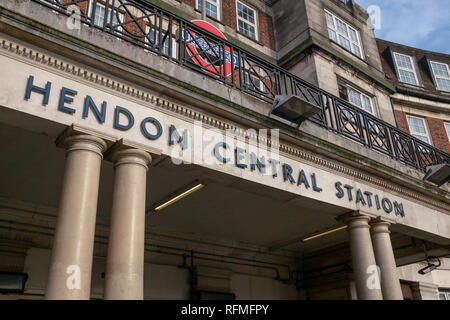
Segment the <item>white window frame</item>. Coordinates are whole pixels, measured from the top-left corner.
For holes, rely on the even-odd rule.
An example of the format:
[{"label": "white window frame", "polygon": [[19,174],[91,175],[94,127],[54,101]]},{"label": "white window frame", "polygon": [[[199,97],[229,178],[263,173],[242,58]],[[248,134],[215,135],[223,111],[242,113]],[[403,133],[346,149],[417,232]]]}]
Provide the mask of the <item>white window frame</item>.
[{"label": "white window frame", "polygon": [[[217,13],[216,11],[217,17],[217,18],[210,16],[206,10],[206,12],[207,16],[211,18],[216,20],[221,21],[222,13],[222,9],[221,11],[222,5],[222,0],[215,0],[218,2],[214,3],[210,0],[204,0],[207,2],[217,7]],[[202,1],[203,0],[195,0],[195,8],[201,12],[200,5]]]},{"label": "white window frame", "polygon": [[[398,80],[403,83],[405,83],[411,85],[419,86],[419,81],[416,68],[413,57],[405,54],[397,53],[399,52],[395,52],[393,53],[394,57],[394,61],[397,69],[398,76]],[[414,73],[415,81],[417,83],[413,84],[401,80],[400,70],[410,72]],[[400,67],[397,60],[397,56],[402,56],[408,58],[411,64],[412,68],[413,69],[409,69],[402,67]]]},{"label": "white window frame", "polygon": [[[365,59],[365,56],[360,34],[359,30],[354,27],[339,17],[328,10],[325,9],[325,17],[328,34],[330,40],[331,40],[361,59]],[[347,35],[338,30],[337,23],[338,20],[345,25],[347,31]],[[344,45],[339,42],[339,35],[350,43],[350,48],[346,48]],[[333,26],[329,26],[327,18],[328,13],[333,19]],[[353,40],[350,34],[350,30],[354,31],[356,35],[357,41]],[[355,44],[358,47],[360,52],[360,55],[354,52],[353,47]],[[331,35],[333,31],[335,35],[334,39]]]},{"label": "white window frame", "polygon": [[257,89],[253,88],[256,87],[254,82],[255,82],[259,85],[257,85],[258,89],[262,92],[257,92],[262,94],[265,93],[266,88],[264,82],[260,80],[258,76],[253,74],[248,75],[250,74],[248,72],[244,72],[245,82],[249,87],[251,89],[255,91],[255,93]]},{"label": "white window frame", "polygon": [[450,122],[444,122],[444,126],[446,131],[449,142],[450,142]]},{"label": "white window frame", "polygon": [[[376,117],[377,117],[377,110],[376,112],[374,97],[372,97],[362,92],[354,87],[350,85],[345,83],[341,83],[342,86],[346,88],[347,92],[347,101],[354,106],[371,114]],[[367,98],[369,100],[371,109],[373,111],[369,111],[364,108],[364,106],[360,106],[350,101],[350,90],[351,90],[357,93],[361,96],[361,103],[363,103],[363,97]]]},{"label": "white window frame", "polygon": [[[93,5],[94,3],[91,1],[89,1],[89,3],[87,15],[89,17],[91,16]],[[118,11],[119,18],[123,23],[125,17],[123,13],[119,12]],[[105,4],[101,3],[102,2],[98,2],[95,4],[104,8],[106,10]],[[95,17],[92,17],[92,23],[97,26],[103,28],[103,25],[99,26],[100,25],[95,24]],[[119,25],[116,29],[121,32],[123,32],[123,30],[122,26]],[[109,20],[111,16],[109,11],[107,15],[107,23],[109,23],[108,18]],[[111,8],[108,9],[111,10]]]},{"label": "white window frame", "polygon": [[[247,5],[241,1],[237,0],[236,1],[236,15],[237,31],[246,36],[257,41],[259,41],[259,22],[258,11]],[[254,12],[255,22],[253,23],[240,17],[238,13],[238,3],[243,6]],[[239,30],[239,20],[241,20],[245,23],[255,28],[255,38],[250,37],[250,36],[243,32]]]},{"label": "white window frame", "polygon": [[[353,105],[377,117],[373,99],[373,98],[366,94],[365,94],[358,90],[350,86],[346,86],[347,88],[347,93],[349,98],[349,102]],[[361,103],[363,103],[363,98],[369,99],[368,100],[370,104],[371,111],[366,110],[364,106],[360,106],[350,101],[350,90],[352,90],[353,91],[361,96]]]},{"label": "white window frame", "polygon": [[[178,44],[175,38],[176,37],[172,35],[172,55],[171,57],[175,59],[177,58],[178,50]],[[146,25],[145,30],[145,34],[148,35],[150,28],[148,25]],[[155,39],[159,39],[159,31],[154,31],[156,34]],[[147,43],[148,43],[149,40],[147,36],[146,35],[145,38],[144,42]],[[149,52],[151,51],[144,48],[144,51]],[[168,37],[166,40],[166,41],[170,41]],[[168,52],[167,54],[163,52],[167,56],[168,56]],[[164,55],[163,56],[164,58]]]},{"label": "white window frame", "polygon": [[[426,137],[428,140],[428,144],[433,146],[433,142],[431,134],[427,123],[426,118],[418,116],[410,115],[406,115],[407,119],[408,127],[411,134],[411,135],[416,136]],[[421,121],[422,121],[423,124],[426,132],[425,134],[423,133],[417,132],[413,132],[408,120],[412,118],[417,119]]]},{"label": "white window frame", "polygon": [[[439,87],[439,84],[437,80],[438,78],[450,81],[450,69],[448,64],[440,62],[434,61],[430,61],[430,65],[433,75],[434,76],[437,89],[441,91],[450,92],[450,90],[446,90]],[[433,68],[433,64],[441,65],[445,66],[449,75],[449,77],[442,76],[440,75],[436,75],[434,70]]]}]

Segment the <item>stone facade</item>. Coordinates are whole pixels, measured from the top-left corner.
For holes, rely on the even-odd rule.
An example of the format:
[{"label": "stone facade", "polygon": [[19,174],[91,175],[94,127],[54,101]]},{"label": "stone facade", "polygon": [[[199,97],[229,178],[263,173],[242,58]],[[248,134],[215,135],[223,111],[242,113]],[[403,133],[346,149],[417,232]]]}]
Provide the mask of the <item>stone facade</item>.
[{"label": "stone facade", "polygon": [[[424,260],[423,244],[433,256],[448,255],[450,248],[450,188],[446,186],[439,188],[422,180],[423,172],[309,121],[303,123],[300,129],[285,120],[268,117],[270,103],[161,55],[142,48],[134,40],[82,24],[79,29],[67,29],[67,18],[34,1],[7,1],[0,3],[0,64],[12,72],[0,74],[0,146],[8,156],[1,158],[0,207],[0,272],[23,272],[30,275],[24,292],[18,295],[1,295],[0,298],[104,299],[189,299],[204,291],[232,294],[238,299],[402,299],[400,280],[410,279],[396,265],[408,265]],[[389,98],[392,88],[381,78],[380,61],[373,53],[377,42],[366,23],[367,14],[354,3],[349,8],[338,1],[296,1],[302,17],[290,35],[282,35],[293,15],[281,9],[286,1],[243,1],[258,10],[260,41],[256,42],[236,32],[234,1],[222,0],[221,23],[207,18],[236,43],[241,42],[261,56],[284,62],[292,72],[338,96],[341,83],[350,84],[372,98],[378,116],[389,123],[395,123]],[[173,127],[193,141],[196,129],[209,130],[221,137],[228,129],[245,148],[232,150],[234,162],[177,162],[198,146],[189,144],[188,150],[179,149],[184,138],[174,138]],[[327,40],[324,7],[361,29],[365,60],[360,59]],[[277,150],[278,164],[272,172],[250,164],[247,154],[259,139],[268,142],[262,129],[280,128],[278,140],[267,145]],[[151,1],[190,18],[200,18],[194,1]],[[202,189],[156,213],[157,206],[185,190],[194,182],[203,184]],[[82,280],[76,290],[67,288],[67,266],[78,267]],[[427,298],[435,291],[420,278],[419,285],[411,288],[415,298]],[[366,287],[369,273],[377,264],[382,271],[379,288]],[[301,50],[290,51],[300,45],[306,31],[315,39]],[[220,144],[205,144],[205,154],[217,156]],[[123,114],[128,114],[129,126],[124,125]]]}]

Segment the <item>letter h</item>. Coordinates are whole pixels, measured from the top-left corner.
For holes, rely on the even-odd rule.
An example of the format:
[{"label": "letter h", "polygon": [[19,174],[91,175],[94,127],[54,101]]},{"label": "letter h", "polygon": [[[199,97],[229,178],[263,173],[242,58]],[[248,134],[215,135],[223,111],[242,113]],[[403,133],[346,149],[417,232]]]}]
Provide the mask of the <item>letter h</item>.
[{"label": "letter h", "polygon": [[31,96],[31,92],[33,91],[44,95],[44,97],[42,105],[44,106],[48,105],[50,92],[51,88],[51,82],[47,82],[44,89],[33,84],[34,80],[34,76],[30,75],[28,79],[27,84],[25,96],[25,100],[29,100]]}]

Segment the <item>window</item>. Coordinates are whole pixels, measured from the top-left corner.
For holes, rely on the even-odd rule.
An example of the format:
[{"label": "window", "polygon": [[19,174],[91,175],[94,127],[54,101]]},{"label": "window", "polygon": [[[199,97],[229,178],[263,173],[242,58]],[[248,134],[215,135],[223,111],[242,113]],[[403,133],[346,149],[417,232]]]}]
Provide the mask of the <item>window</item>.
[{"label": "window", "polygon": [[245,82],[245,83],[250,90],[259,92],[260,93],[264,93],[265,91],[265,86],[262,80],[260,80],[260,76],[258,75],[253,72],[244,72]]},{"label": "window", "polygon": [[368,112],[372,114],[374,114],[374,110],[372,104],[372,99],[368,96],[355,90],[351,88],[348,88],[348,90],[349,102]]},{"label": "window", "polygon": [[431,65],[438,90],[440,90],[450,92],[450,74],[448,65],[446,64],[435,62],[431,62]]},{"label": "window", "polygon": [[[156,50],[157,46],[158,48],[159,38],[159,32],[157,31],[151,30],[150,32],[150,28],[147,24],[145,31],[147,35],[145,38],[146,45],[147,44],[151,46],[154,45]],[[172,58],[177,58],[178,46],[178,44],[174,36],[172,36]],[[167,36],[163,43],[162,54],[169,56],[169,36]],[[162,36],[163,38],[165,34],[165,31]],[[147,52],[149,50],[143,49]]]},{"label": "window", "polygon": [[373,103],[373,99],[369,96],[347,85],[340,85],[339,92],[340,90],[340,97],[348,101],[352,104],[376,116],[375,109]]},{"label": "window", "polygon": [[[206,15],[217,20],[221,20],[220,15],[221,9],[220,11],[221,5],[221,0],[206,0]],[[196,9],[202,11],[202,0],[196,0]]]},{"label": "window", "polygon": [[[103,28],[105,21],[105,10],[106,10],[104,5],[98,2],[96,4],[95,9],[94,16],[92,16],[93,8],[93,2],[90,2],[88,13],[88,16],[92,18],[93,20],[94,25]],[[117,15],[117,11],[116,11],[111,14],[111,13],[111,9],[108,9],[107,18],[107,23],[110,23],[111,17],[111,15],[113,20],[112,25],[117,31],[122,31],[122,27],[118,24],[124,21],[124,17],[123,13],[118,13],[120,21],[118,20]]]},{"label": "window", "polygon": [[450,122],[445,122],[444,125],[446,130],[447,136],[450,142]]},{"label": "window", "polygon": [[397,67],[399,80],[402,82],[414,85],[418,85],[418,81],[412,57],[405,55],[397,53],[394,53],[395,61]]},{"label": "window", "polygon": [[239,1],[237,1],[237,13],[238,31],[244,34],[253,39],[258,40],[257,35],[258,33],[257,28],[257,15],[255,10],[245,5]]},{"label": "window", "polygon": [[450,289],[439,289],[439,299],[442,300],[450,300]]},{"label": "window", "polygon": [[431,145],[432,145],[432,142],[427,124],[424,118],[412,116],[408,115],[407,118],[409,129],[412,135],[418,139],[422,141]]},{"label": "window", "polygon": [[360,36],[358,31],[354,28],[348,24],[344,22],[333,14],[327,11],[325,11],[326,18],[328,29],[329,38],[333,41],[338,43],[338,44],[362,59],[363,57],[363,53]]}]

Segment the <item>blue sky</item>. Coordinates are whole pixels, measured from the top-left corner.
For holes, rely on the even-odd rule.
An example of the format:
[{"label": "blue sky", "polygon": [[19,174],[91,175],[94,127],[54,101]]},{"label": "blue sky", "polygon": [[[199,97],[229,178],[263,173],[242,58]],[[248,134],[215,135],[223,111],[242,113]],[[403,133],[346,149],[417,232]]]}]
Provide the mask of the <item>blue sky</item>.
[{"label": "blue sky", "polygon": [[375,31],[376,37],[390,41],[422,49],[450,54],[450,0],[444,0],[355,0],[358,4],[366,9],[372,5],[379,6],[381,14],[381,29]]}]

